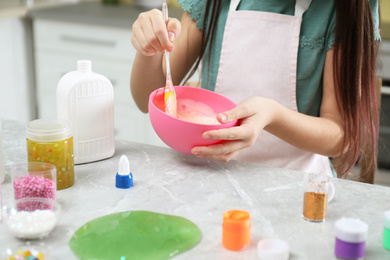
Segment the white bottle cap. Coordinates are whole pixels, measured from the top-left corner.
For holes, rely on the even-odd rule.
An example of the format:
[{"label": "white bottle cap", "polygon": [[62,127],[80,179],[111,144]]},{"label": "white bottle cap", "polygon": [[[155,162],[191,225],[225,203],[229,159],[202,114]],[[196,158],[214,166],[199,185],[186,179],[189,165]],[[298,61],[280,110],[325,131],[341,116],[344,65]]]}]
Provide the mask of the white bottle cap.
[{"label": "white bottle cap", "polygon": [[91,72],[92,68],[91,61],[89,60],[81,60],[77,61],[77,70],[80,72]]},{"label": "white bottle cap", "polygon": [[289,257],[289,252],[290,248],[288,243],[282,240],[278,239],[266,239],[259,241],[257,246],[259,259],[262,260],[287,260]]},{"label": "white bottle cap", "polygon": [[130,170],[129,161],[126,155],[122,155],[119,161],[118,170],[117,174],[118,173],[120,175],[125,176],[130,174]]},{"label": "white bottle cap", "polygon": [[388,229],[390,229],[390,210],[387,210],[384,214],[384,226]]},{"label": "white bottle cap", "polygon": [[368,225],[363,221],[359,219],[355,218],[344,218],[344,217],[336,221],[335,226],[335,237],[345,242],[355,243],[359,243],[365,241],[367,237],[368,231]]}]

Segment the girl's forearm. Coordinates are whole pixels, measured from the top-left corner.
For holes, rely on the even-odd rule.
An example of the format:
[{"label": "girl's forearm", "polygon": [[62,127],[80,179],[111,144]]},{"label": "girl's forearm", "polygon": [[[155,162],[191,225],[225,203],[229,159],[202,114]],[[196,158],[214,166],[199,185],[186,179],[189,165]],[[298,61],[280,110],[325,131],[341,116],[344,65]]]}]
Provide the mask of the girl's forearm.
[{"label": "girl's forearm", "polygon": [[287,142],[301,149],[307,150],[316,153],[331,157],[339,156],[341,152],[341,146],[343,139],[343,133],[341,123],[334,118],[330,114],[319,117],[309,116],[287,108],[276,102],[273,102],[273,107],[275,116],[273,121],[263,129],[277,136]]}]

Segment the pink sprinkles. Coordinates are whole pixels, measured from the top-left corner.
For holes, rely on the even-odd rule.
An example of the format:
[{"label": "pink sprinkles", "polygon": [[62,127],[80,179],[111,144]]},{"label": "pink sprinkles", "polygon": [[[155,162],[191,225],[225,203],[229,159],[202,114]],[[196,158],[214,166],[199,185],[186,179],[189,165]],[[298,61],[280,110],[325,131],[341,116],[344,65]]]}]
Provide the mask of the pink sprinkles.
[{"label": "pink sprinkles", "polygon": [[30,175],[25,177],[21,177],[13,181],[14,189],[15,199],[18,199],[28,197],[35,197],[46,198],[50,199],[55,200],[56,184],[51,180],[42,176],[36,176]]}]

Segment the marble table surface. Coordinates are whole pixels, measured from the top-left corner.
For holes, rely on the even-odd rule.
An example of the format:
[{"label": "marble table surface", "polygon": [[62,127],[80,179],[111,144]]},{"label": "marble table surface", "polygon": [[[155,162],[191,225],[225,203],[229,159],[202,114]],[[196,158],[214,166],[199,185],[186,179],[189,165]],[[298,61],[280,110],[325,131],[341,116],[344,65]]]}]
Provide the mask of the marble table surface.
[{"label": "marble table surface", "polygon": [[[116,152],[111,159],[75,166],[75,184],[71,187],[57,192],[57,201],[62,205],[62,213],[57,225],[47,238],[33,242],[44,246],[56,254],[54,259],[77,259],[70,249],[69,242],[75,231],[85,223],[98,217],[113,213],[134,210],[144,210],[180,216],[189,219],[201,229],[202,238],[199,244],[190,250],[174,257],[176,259],[258,259],[256,246],[260,240],[268,238],[278,238],[287,241],[290,246],[290,259],[325,260],[336,259],[334,255],[334,222],[342,217],[360,218],[369,225],[365,259],[374,260],[390,259],[390,252],[382,247],[383,226],[383,213],[390,208],[390,188],[338,179],[332,180],[336,189],[335,197],[328,205],[326,222],[320,223],[311,223],[302,219],[303,196],[302,183],[304,173],[235,161],[223,163],[182,154],[168,148],[158,147],[116,139]],[[244,250],[236,252],[227,250],[221,245],[222,221],[223,212],[232,209],[241,209],[250,212],[252,220],[252,233],[250,246]],[[26,162],[25,123],[3,120],[3,141],[6,172],[14,163]],[[115,180],[119,159],[123,154],[128,157],[134,180],[134,187],[129,189],[115,189]],[[8,247],[22,245],[26,242],[13,237],[1,221],[0,226],[0,252]],[[3,201],[13,195],[10,178],[7,174],[2,186]]]}]

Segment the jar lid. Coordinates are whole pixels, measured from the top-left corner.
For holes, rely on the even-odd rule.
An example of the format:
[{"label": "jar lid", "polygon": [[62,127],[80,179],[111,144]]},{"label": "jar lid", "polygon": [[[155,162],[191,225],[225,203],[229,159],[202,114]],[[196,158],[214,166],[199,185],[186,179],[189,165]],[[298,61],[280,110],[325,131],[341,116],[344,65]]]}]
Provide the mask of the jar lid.
[{"label": "jar lid", "polygon": [[259,241],[257,246],[259,259],[264,260],[288,260],[289,256],[289,252],[290,248],[289,244],[285,241],[280,239],[266,239]]},{"label": "jar lid", "polygon": [[386,210],[388,211],[385,211],[384,216],[384,226],[388,229],[390,229],[390,210]]},{"label": "jar lid", "polygon": [[359,243],[365,241],[367,237],[368,231],[368,225],[363,221],[359,219],[355,218],[346,218],[344,217],[336,221],[335,226],[335,237],[345,242],[355,243]]},{"label": "jar lid", "polygon": [[37,119],[27,123],[26,132],[27,138],[34,141],[42,141],[46,142],[63,140],[72,137],[72,126],[71,122],[66,120],[60,119]]}]

